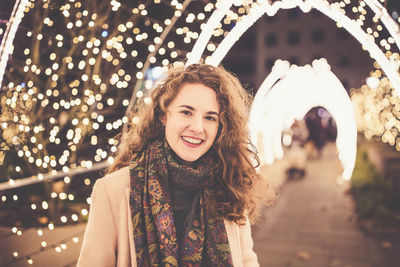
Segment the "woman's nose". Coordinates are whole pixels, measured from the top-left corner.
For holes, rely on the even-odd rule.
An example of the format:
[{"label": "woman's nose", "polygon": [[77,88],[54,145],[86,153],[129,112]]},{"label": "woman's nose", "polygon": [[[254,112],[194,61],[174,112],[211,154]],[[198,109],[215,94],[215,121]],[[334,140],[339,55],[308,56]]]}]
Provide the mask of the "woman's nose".
[{"label": "woman's nose", "polygon": [[190,129],[195,132],[197,133],[199,132],[203,132],[203,122],[202,118],[193,118],[190,125]]}]

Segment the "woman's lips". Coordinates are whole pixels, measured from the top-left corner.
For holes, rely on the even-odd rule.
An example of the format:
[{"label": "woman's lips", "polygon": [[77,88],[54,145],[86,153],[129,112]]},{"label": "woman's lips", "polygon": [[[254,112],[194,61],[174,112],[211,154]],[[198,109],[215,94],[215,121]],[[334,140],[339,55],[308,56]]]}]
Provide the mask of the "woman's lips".
[{"label": "woman's lips", "polygon": [[[181,138],[186,145],[192,148],[195,148],[200,146],[203,142],[203,140],[196,138],[192,137],[182,136]],[[199,142],[200,143],[195,143],[195,142]]]}]

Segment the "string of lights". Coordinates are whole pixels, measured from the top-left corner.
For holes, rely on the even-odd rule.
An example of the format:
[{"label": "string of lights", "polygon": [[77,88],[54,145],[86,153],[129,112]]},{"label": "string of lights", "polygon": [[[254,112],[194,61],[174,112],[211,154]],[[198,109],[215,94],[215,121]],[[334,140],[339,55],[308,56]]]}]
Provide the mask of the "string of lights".
[{"label": "string of lights", "polygon": [[379,17],[383,24],[388,30],[390,34],[390,35],[394,40],[399,50],[400,48],[400,28],[399,26],[392,18],[388,13],[386,9],[377,1],[369,0],[364,0],[367,5],[372,9],[375,14]]},{"label": "string of lights", "polygon": [[[34,264],[34,262],[33,258],[37,255],[46,251],[52,249],[58,253],[62,252],[68,248],[68,243],[74,242],[73,243],[75,244],[79,242],[79,237],[83,237],[84,231],[80,231],[63,239],[49,244],[46,241],[42,241],[40,245],[40,249],[39,249],[28,254],[23,255],[19,255],[19,253],[17,252],[13,252],[13,259],[10,261],[4,264],[4,266],[8,266],[15,263],[19,262],[24,261],[30,265]],[[44,233],[40,230],[38,230],[38,235],[42,235]]]},{"label": "string of lights", "polygon": [[110,162],[106,161],[102,161],[104,162],[97,163],[87,168],[78,167],[70,171],[68,168],[64,168],[66,172],[63,171],[59,172],[55,171],[44,175],[39,173],[38,177],[36,176],[29,177],[15,180],[11,179],[8,182],[0,183],[0,191],[3,191],[21,187],[37,183],[47,182],[62,178],[65,179],[65,177],[72,176],[72,177],[89,171],[93,172],[94,171],[101,170],[109,166]]}]

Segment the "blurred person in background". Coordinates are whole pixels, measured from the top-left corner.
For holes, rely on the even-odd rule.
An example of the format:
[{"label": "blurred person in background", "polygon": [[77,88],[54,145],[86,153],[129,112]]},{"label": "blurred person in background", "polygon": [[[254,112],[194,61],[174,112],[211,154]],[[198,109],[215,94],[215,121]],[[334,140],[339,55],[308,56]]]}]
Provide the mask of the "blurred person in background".
[{"label": "blurred person in background", "polygon": [[288,161],[288,168],[286,172],[288,179],[294,179],[303,178],[306,173],[306,162],[308,157],[308,153],[305,147],[307,141],[309,136],[309,132],[307,128],[306,124],[304,120],[296,120],[291,127],[292,136],[292,140],[289,148],[287,157]]}]

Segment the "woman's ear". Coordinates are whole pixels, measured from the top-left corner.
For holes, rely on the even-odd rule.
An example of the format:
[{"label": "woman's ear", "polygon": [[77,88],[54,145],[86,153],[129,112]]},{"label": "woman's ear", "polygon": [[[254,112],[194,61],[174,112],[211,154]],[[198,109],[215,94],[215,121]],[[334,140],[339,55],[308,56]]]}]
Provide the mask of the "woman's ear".
[{"label": "woman's ear", "polygon": [[165,126],[166,124],[166,115],[164,114],[160,114],[159,119],[161,123]]}]

